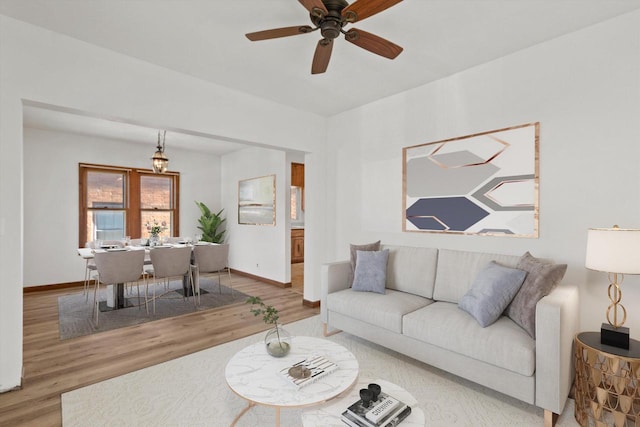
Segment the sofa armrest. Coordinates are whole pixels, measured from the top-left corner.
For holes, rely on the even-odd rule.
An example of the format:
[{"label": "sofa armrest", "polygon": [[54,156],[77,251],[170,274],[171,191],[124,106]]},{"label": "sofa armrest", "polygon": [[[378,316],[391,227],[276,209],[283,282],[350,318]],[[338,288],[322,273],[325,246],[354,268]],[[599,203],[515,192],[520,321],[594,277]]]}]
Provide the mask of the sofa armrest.
[{"label": "sofa armrest", "polygon": [[341,262],[336,262],[324,264],[321,267],[321,318],[323,323],[327,324],[326,303],[326,298],[329,293],[331,293],[349,288],[348,278],[351,266],[349,261],[339,261]]},{"label": "sofa armrest", "polygon": [[579,319],[578,309],[579,301],[578,286],[568,285],[560,285],[537,303],[536,311],[536,406],[540,407],[557,414],[561,414],[572,385],[574,375],[572,350],[574,338],[578,331]]}]

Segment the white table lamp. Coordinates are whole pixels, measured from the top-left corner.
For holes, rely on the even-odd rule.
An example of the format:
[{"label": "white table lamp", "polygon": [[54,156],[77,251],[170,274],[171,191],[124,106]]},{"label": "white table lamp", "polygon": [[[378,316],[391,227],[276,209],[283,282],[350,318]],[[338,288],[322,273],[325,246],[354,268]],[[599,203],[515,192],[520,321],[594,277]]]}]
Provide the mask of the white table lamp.
[{"label": "white table lamp", "polygon": [[606,311],[606,316],[608,323],[603,323],[601,329],[601,343],[621,348],[629,349],[629,329],[622,326],[626,322],[627,313],[625,307],[621,304],[622,294],[620,287],[624,279],[624,274],[640,274],[640,229],[622,229],[615,226],[611,228],[593,228],[588,230],[588,234],[585,266],[589,269],[608,273],[610,283],[608,289],[608,295],[611,302]]}]

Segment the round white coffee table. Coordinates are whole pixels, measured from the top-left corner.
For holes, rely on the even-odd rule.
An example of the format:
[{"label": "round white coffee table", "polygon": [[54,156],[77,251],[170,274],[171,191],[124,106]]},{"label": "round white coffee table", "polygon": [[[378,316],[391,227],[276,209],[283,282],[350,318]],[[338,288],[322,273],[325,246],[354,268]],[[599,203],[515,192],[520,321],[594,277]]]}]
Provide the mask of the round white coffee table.
[{"label": "round white coffee table", "polygon": [[362,388],[367,388],[368,384],[373,383],[379,384],[384,392],[403,402],[412,408],[411,414],[399,424],[403,427],[424,427],[426,421],[424,413],[417,405],[417,400],[407,391],[401,387],[393,383],[381,379],[373,380],[364,378],[358,380],[355,387],[343,396],[316,408],[304,411],[302,415],[302,423],[303,427],[345,427],[346,425],[341,419],[341,414],[353,403],[359,400],[359,390]]},{"label": "round white coffee table", "polygon": [[[225,371],[225,378],[232,391],[242,398],[248,401],[247,407],[243,409],[233,421],[231,427],[251,408],[256,405],[273,406],[276,411],[276,425],[280,426],[280,409],[301,407],[315,405],[325,402],[341,394],[356,382],[359,365],[354,355],[341,345],[319,338],[297,336],[292,338],[292,347],[290,353],[282,358],[275,358],[267,354],[264,341],[249,346],[235,354],[228,362]],[[300,361],[311,355],[323,356],[338,365],[338,369],[312,383],[299,388],[292,384],[279,371]]]}]

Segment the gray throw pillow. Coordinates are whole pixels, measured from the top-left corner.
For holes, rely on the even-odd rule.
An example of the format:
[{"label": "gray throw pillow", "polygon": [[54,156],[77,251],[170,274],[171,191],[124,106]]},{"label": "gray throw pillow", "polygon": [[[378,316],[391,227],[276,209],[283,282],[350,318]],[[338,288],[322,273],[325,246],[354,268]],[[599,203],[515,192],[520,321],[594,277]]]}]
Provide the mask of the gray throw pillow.
[{"label": "gray throw pillow", "polygon": [[363,291],[374,292],[384,294],[386,282],[386,270],[389,251],[390,250],[386,249],[381,251],[357,251],[357,258],[353,285],[351,290],[358,291]]},{"label": "gray throw pillow", "polygon": [[483,328],[489,326],[497,320],[512,300],[522,285],[527,273],[523,270],[506,267],[498,264],[492,260],[476,277],[470,289],[459,301],[459,307],[473,316],[476,320]]},{"label": "gray throw pillow", "polygon": [[350,244],[350,259],[351,267],[348,279],[349,286],[352,286],[354,279],[355,268],[356,268],[357,251],[380,251],[380,239],[376,242],[371,243],[367,244],[359,245]]},{"label": "gray throw pillow", "polygon": [[567,264],[556,264],[533,257],[528,251],[520,259],[516,267],[527,272],[527,276],[523,284],[506,311],[507,316],[527,331],[532,338],[536,339],[535,330],[535,317],[536,305],[539,300],[551,292],[563,278],[567,268]]}]

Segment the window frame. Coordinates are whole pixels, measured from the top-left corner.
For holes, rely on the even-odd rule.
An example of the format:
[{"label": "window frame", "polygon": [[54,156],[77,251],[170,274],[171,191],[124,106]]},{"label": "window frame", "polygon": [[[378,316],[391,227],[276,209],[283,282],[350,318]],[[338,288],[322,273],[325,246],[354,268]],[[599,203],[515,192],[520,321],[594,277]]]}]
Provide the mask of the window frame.
[{"label": "window frame", "polygon": [[[140,178],[147,175],[158,176],[152,169],[144,169],[107,165],[83,163],[79,163],[79,237],[79,247],[84,247],[89,238],[86,234],[87,220],[87,212],[92,211],[100,211],[101,208],[88,208],[86,195],[88,172],[101,172],[124,173],[126,183],[124,187],[124,208],[119,210],[124,211],[125,219],[125,235],[135,238],[141,238],[142,225],[141,220],[142,216],[140,186]],[[154,209],[163,212],[171,212],[173,236],[179,236],[180,212],[179,200],[180,190],[180,173],[175,171],[168,171],[160,175],[170,177],[172,184],[171,209]]]}]

